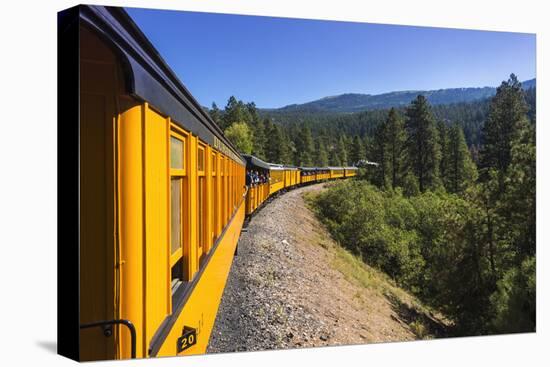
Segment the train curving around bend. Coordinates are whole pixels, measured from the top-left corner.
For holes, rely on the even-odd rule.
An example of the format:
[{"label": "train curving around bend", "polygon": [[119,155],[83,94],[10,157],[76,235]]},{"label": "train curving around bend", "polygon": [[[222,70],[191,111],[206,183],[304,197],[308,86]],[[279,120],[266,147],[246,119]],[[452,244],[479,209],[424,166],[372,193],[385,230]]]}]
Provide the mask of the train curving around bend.
[{"label": "train curving around bend", "polygon": [[80,181],[80,360],[139,358],[205,353],[245,217],[251,215],[272,195],[295,186],[356,175],[356,167],[293,167],[267,163],[253,156],[240,154],[194,98],[123,9],[97,6],[77,6],[77,23],[67,26],[78,27],[80,51],[80,123],[79,127]]}]

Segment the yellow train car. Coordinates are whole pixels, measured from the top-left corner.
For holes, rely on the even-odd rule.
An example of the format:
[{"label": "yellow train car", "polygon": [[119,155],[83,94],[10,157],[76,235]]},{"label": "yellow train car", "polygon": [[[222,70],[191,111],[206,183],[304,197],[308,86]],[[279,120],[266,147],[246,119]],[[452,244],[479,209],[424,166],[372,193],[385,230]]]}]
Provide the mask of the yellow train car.
[{"label": "yellow train car", "polygon": [[285,188],[291,188],[299,183],[298,176],[299,178],[299,171],[297,167],[290,166],[286,166],[284,167],[285,175]]},{"label": "yellow train car", "polygon": [[[79,123],[80,185],[80,307],[79,360],[91,360],[137,358],[205,353],[245,215],[245,161],[166,64],[128,15],[121,8],[78,6],[78,19],[66,27],[77,27],[80,50],[80,119]],[[257,188],[262,199],[270,192]]]},{"label": "yellow train car", "polygon": [[[248,188],[246,198],[246,215],[250,215],[266,201],[270,194],[270,189],[269,174],[271,167],[269,164],[258,158],[251,155],[244,154],[242,155],[246,162],[246,166],[247,176],[249,176],[248,182],[246,182]],[[256,175],[260,177],[259,182],[255,182]]]},{"label": "yellow train car", "polygon": [[269,194],[272,195],[277,192],[285,188],[285,170],[284,166],[275,164],[270,164],[269,175],[269,183],[270,187]]},{"label": "yellow train car", "polygon": [[358,168],[356,167],[344,167],[344,176],[345,178],[354,177],[357,175]]},{"label": "yellow train car", "polygon": [[329,179],[330,179],[330,170],[326,167],[319,167],[317,173],[317,180],[320,181],[325,181]]},{"label": "yellow train car", "polygon": [[344,167],[328,167],[328,169],[330,172],[330,178],[333,179],[340,178],[344,178]]},{"label": "yellow train car", "polygon": [[301,167],[300,170],[301,177],[300,180],[301,184],[306,184],[311,183],[317,181],[317,169],[313,167]]}]

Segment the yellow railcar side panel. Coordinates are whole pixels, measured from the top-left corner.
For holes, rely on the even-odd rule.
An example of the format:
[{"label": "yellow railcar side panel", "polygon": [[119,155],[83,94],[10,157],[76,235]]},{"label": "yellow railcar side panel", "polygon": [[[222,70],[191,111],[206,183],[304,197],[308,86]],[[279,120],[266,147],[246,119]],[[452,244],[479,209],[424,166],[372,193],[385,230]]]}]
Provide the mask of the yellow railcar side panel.
[{"label": "yellow railcar side panel", "polygon": [[[80,300],[80,323],[89,323],[113,318],[114,314],[114,229],[114,182],[113,175],[114,159],[113,154],[114,96],[95,94],[87,88],[87,83],[81,83],[80,136],[80,157],[81,161],[80,180]],[[113,339],[106,339],[100,327],[80,330],[80,360],[111,359],[115,357]],[[83,67],[98,67],[92,64]]]},{"label": "yellow railcar side panel", "polygon": [[222,165],[221,154],[217,153],[216,156],[216,165],[217,169],[216,176],[217,174],[215,192],[216,198],[215,203],[217,207],[216,212],[216,238],[221,234],[222,226],[222,182],[223,178],[221,174],[222,169]]},{"label": "yellow railcar side panel", "polygon": [[206,186],[205,190],[206,196],[206,210],[205,217],[206,221],[205,225],[206,225],[205,231],[206,235],[205,253],[209,252],[213,244],[214,223],[213,214],[213,200],[212,190],[213,184],[212,169],[213,165],[212,154],[212,150],[210,146],[206,146],[205,151],[205,166]]},{"label": "yellow railcar side panel", "polygon": [[222,174],[221,179],[221,189],[220,193],[221,197],[220,201],[221,211],[221,228],[224,228],[226,223],[227,201],[227,173],[226,160],[224,156],[220,154],[220,165]]},{"label": "yellow railcar side panel", "polygon": [[282,182],[277,182],[270,185],[270,195],[284,188],[284,181],[280,181]]},{"label": "yellow railcar side panel", "polygon": [[[116,276],[115,265],[116,258],[115,217],[116,205],[115,200],[116,184],[115,161],[115,142],[119,95],[123,89],[122,76],[115,54],[96,36],[86,28],[80,26],[80,134],[79,138],[80,164],[80,323],[86,323],[114,319],[117,315],[115,280]],[[115,349],[116,337],[106,338],[101,328],[95,327],[80,330],[80,360],[112,359],[116,357]]]},{"label": "yellow railcar side panel", "polygon": [[177,340],[181,336],[184,325],[197,329],[197,343],[180,354],[182,355],[201,354],[205,353],[221,299],[243,223],[245,212],[245,206],[243,201],[213,254],[190,297],[187,301],[182,311],[163,344],[157,356],[172,356],[177,355]]},{"label": "yellow railcar side panel", "polygon": [[342,170],[331,170],[331,178],[339,178],[344,177],[344,171]]},{"label": "yellow railcar side panel", "polygon": [[284,178],[284,171],[280,170],[272,170],[270,173],[271,177],[270,190],[270,195],[284,188],[285,181]]},{"label": "yellow railcar side panel", "polygon": [[188,280],[192,280],[198,269],[198,222],[197,218],[198,212],[198,186],[197,163],[197,154],[198,144],[197,137],[189,135],[189,139],[188,164],[189,162],[188,176],[187,197],[189,202],[187,224],[188,226],[186,236],[187,241],[184,245],[188,252],[184,251],[184,260],[188,265]]},{"label": "yellow railcar side panel", "polygon": [[170,276],[169,271],[170,267],[169,256],[169,196],[168,192],[169,182],[168,142],[169,132],[169,120],[158,114],[146,106],[145,111],[144,129],[145,185],[145,237],[144,250],[146,255],[144,264],[146,276],[145,292],[144,296],[145,302],[145,316],[146,322],[144,332],[146,342],[151,340],[154,334],[170,311]]},{"label": "yellow railcar side panel", "polygon": [[[144,317],[143,306],[144,302],[143,265],[143,196],[142,183],[143,173],[142,150],[142,124],[143,106],[139,105],[129,109],[120,115],[119,132],[119,191],[120,258],[120,318],[130,320],[136,328],[137,344],[136,357],[144,357],[146,348],[143,336],[144,327],[143,322]],[[130,334],[126,327],[119,327],[119,358],[130,358]]]}]

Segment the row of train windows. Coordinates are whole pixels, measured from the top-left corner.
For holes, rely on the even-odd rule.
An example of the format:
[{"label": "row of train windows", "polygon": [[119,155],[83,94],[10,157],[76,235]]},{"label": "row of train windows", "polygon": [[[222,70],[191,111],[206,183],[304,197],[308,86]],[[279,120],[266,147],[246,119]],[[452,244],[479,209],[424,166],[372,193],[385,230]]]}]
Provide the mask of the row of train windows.
[{"label": "row of train windows", "polygon": [[[197,200],[197,242],[196,246],[197,256],[194,271],[199,269],[209,250],[207,240],[209,236],[207,232],[207,221],[211,219],[211,247],[213,245],[235,209],[239,198],[238,189],[241,180],[237,174],[237,165],[218,153],[212,151],[211,167],[208,173],[205,168],[206,147],[199,143],[197,150],[197,190],[196,194]],[[173,295],[186,281],[190,281],[189,268],[191,266],[190,251],[185,235],[185,221],[189,214],[188,179],[186,156],[186,145],[187,137],[172,130],[170,138],[170,222],[171,244],[170,262]],[[211,185],[210,189],[211,203],[210,208],[207,207],[207,190],[206,179],[207,175],[211,175]],[[218,158],[220,162],[220,169],[218,172]],[[220,188],[218,193],[216,187]]]}]

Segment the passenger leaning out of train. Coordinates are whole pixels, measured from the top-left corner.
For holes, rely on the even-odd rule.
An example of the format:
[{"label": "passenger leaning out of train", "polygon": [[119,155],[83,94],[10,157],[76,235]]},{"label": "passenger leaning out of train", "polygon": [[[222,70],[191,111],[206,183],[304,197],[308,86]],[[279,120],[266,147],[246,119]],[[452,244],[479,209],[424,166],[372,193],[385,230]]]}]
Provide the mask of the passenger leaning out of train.
[{"label": "passenger leaning out of train", "polygon": [[252,176],[252,172],[250,171],[246,171],[245,183],[247,187],[250,187],[252,185],[253,181]]}]

